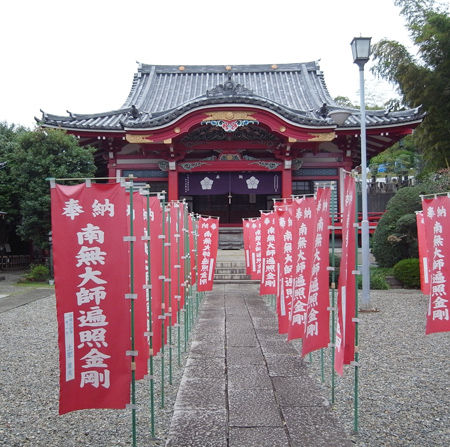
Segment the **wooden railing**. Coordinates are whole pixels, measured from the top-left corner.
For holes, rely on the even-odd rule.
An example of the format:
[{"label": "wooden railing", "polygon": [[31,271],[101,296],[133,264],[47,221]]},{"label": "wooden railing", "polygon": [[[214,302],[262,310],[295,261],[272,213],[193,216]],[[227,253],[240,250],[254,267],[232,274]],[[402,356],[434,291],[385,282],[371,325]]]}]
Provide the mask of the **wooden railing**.
[{"label": "wooden railing", "polygon": [[[385,212],[368,212],[369,230],[369,234],[373,234],[375,231],[379,221]],[[343,213],[336,213],[334,216],[335,233],[340,235],[342,231],[342,219]],[[362,215],[361,211],[358,215],[358,221],[361,226]],[[361,234],[361,230],[359,227],[359,234]]]}]

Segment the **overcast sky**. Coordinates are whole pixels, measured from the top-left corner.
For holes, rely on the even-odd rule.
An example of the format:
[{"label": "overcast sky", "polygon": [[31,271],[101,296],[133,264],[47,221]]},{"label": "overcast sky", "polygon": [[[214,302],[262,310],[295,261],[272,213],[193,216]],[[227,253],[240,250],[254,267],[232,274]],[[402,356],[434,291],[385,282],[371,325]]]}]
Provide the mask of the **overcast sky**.
[{"label": "overcast sky", "polygon": [[[409,46],[410,42],[403,18],[392,0],[240,0],[210,1],[202,0],[81,0],[75,1],[53,0],[13,0],[2,2],[0,92],[0,121],[34,127],[34,116],[40,117],[40,108],[48,113],[66,115],[66,110],[76,113],[95,113],[121,108],[131,87],[132,78],[137,69],[136,61],[149,64],[199,65],[218,64],[278,64],[319,60],[331,96],[347,96],[357,104],[359,83],[358,69],[352,60],[350,42],[356,35],[370,36],[373,43],[384,37],[397,40]],[[366,94],[381,103],[394,95],[385,84],[374,80],[366,69]]]}]

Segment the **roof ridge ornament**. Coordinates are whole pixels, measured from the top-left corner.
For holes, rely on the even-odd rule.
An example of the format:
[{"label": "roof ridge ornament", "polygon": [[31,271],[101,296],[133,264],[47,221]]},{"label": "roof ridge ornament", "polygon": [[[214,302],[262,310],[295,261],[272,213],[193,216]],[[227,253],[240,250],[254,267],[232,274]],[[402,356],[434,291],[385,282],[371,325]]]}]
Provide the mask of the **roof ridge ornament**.
[{"label": "roof ridge ornament", "polygon": [[215,87],[209,90],[207,90],[206,95],[208,97],[226,96],[230,96],[247,95],[245,96],[253,95],[253,91],[243,86],[242,84],[237,83],[236,84],[232,78],[232,73],[227,73],[227,80],[224,84],[219,84]]},{"label": "roof ridge ornament", "polygon": [[138,119],[141,113],[135,105],[133,104],[130,109],[129,113],[133,119]]},{"label": "roof ridge ornament", "polygon": [[318,111],[319,114],[322,118],[326,118],[328,116],[329,110],[327,103],[323,103],[323,104]]}]

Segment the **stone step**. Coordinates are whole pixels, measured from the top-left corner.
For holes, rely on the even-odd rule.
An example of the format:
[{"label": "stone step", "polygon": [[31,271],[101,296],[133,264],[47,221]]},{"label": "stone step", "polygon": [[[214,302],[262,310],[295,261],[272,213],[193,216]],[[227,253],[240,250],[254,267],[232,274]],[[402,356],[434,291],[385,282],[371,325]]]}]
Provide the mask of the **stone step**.
[{"label": "stone step", "polygon": [[227,267],[219,268],[221,267],[216,267],[216,274],[246,274],[246,269],[244,268],[233,268]]},{"label": "stone step", "polygon": [[242,274],[227,274],[229,273],[222,274],[218,274],[216,273],[214,277],[215,280],[225,280],[229,281],[240,280],[246,280],[250,279],[248,275]]},{"label": "stone step", "polygon": [[386,276],[386,281],[389,285],[391,289],[402,289],[403,287],[402,283],[392,276]]},{"label": "stone step", "polygon": [[259,282],[260,281],[248,279],[232,280],[224,280],[214,279],[214,284],[231,284],[229,283],[238,284],[258,284]]},{"label": "stone step", "polygon": [[240,261],[217,261],[216,266],[223,267],[241,267],[245,268],[245,263]]}]

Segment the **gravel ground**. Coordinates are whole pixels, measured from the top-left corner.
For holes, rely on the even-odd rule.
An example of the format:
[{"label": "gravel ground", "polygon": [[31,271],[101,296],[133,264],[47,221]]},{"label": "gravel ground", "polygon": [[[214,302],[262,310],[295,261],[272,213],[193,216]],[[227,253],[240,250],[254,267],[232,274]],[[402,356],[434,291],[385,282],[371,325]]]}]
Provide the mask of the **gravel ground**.
[{"label": "gravel ground", "polygon": [[[371,291],[371,304],[380,311],[373,313],[360,313],[359,424],[359,434],[351,436],[358,446],[449,446],[450,435],[450,333],[425,335],[425,318],[428,300],[419,290],[397,290]],[[353,433],[353,421],[354,367],[346,367],[343,378],[336,378],[336,402],[334,407],[336,414],[348,433]],[[323,386],[327,395],[331,400],[330,357],[328,350],[325,354],[325,382]],[[321,380],[320,353],[316,352],[312,356],[311,372],[317,379]]]},{"label": "gravel ground", "polygon": [[[125,446],[132,444],[131,420],[131,410],[81,410],[58,416],[59,379],[55,298],[52,296],[0,314],[0,446],[16,447],[29,446],[62,447],[60,446],[95,447]],[[173,411],[173,406],[187,356],[183,354],[181,369],[177,367],[176,346],[173,351],[173,385],[165,386],[165,410],[160,408],[161,384],[159,379],[161,364],[158,356],[155,363],[156,413],[156,436],[158,440],[152,440],[150,432],[149,390],[149,379],[137,382],[137,445],[147,445],[160,446],[164,445]],[[168,351],[166,347],[166,366],[168,366]],[[166,367],[166,379],[170,375]],[[174,334],[174,345],[177,339]]]},{"label": "gravel ground", "polygon": [[[376,313],[362,313],[360,328],[360,398],[359,433],[352,436],[357,446],[447,446],[450,438],[450,333],[424,336],[427,299],[420,292],[401,290],[384,291],[371,291],[372,306],[380,310]],[[57,335],[54,296],[0,314],[0,446],[123,446],[131,444],[131,412],[127,410],[84,410],[58,416],[58,366]],[[157,412],[156,417],[158,441],[152,441],[149,432],[148,379],[137,383],[138,423],[138,445],[163,445],[167,435],[179,381],[182,375],[182,368],[174,368],[174,385],[165,387],[166,410],[159,409],[159,374],[157,374]],[[350,434],[353,429],[353,368],[347,367],[342,378],[336,378],[336,397],[335,412]],[[324,392],[330,397],[330,354],[325,352],[325,375]],[[313,353],[310,366],[312,375],[320,381],[320,353]],[[154,371],[160,371],[160,364],[157,360]]]}]

